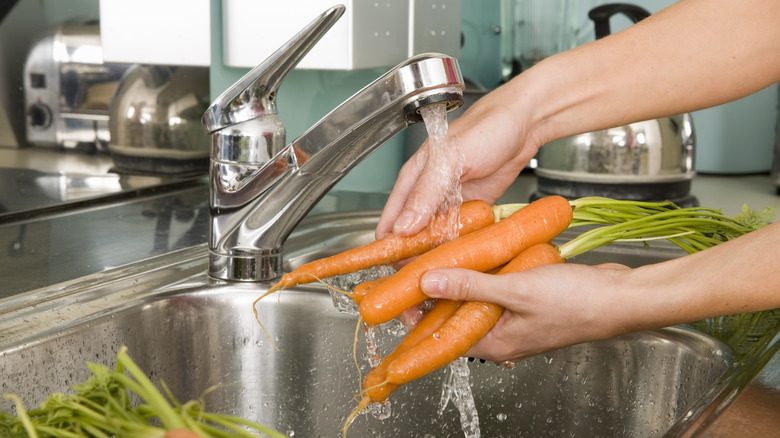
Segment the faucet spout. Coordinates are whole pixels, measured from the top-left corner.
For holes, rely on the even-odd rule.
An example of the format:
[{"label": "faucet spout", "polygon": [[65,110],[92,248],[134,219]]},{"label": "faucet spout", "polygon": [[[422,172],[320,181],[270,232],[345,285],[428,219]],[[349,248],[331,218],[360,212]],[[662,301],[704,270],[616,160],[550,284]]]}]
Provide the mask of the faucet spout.
[{"label": "faucet spout", "polygon": [[[421,121],[420,107],[436,103],[446,105],[449,111],[463,104],[463,79],[456,59],[440,54],[423,54],[411,58],[392,69],[333,110],[299,137],[284,147],[264,163],[242,163],[234,159],[225,162],[221,157],[238,157],[240,152],[227,152],[241,142],[212,141],[212,164],[210,173],[211,197],[210,275],[222,279],[240,281],[262,281],[277,278],[282,272],[282,250],[284,242],[296,226],[311,209],[343,176],[385,142],[411,124]],[[213,139],[221,136],[212,134]]]}]

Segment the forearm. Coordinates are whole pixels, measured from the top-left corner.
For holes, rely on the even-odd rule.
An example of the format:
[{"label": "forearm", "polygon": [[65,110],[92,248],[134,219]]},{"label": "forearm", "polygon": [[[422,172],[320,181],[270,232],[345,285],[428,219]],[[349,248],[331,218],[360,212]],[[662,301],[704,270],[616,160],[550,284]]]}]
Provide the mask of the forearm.
[{"label": "forearm", "polygon": [[630,270],[615,284],[619,305],[625,309],[623,323],[627,331],[666,326],[695,321],[715,316],[780,308],[780,223],[774,223],[756,231],[704,251],[666,262]]},{"label": "forearm", "polygon": [[549,58],[507,84],[517,98],[514,105],[520,113],[522,105],[533,105],[537,126],[535,134],[541,144],[560,137],[703,108],[733,100],[759,90],[780,80],[780,27],[776,22],[780,14],[780,2],[769,0],[736,1],[732,0],[684,0],[623,31],[597,41]]}]

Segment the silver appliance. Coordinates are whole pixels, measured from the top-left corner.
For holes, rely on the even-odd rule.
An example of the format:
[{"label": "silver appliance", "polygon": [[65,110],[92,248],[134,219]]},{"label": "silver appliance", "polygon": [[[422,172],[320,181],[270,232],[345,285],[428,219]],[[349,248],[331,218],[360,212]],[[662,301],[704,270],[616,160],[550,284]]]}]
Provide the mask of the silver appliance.
[{"label": "silver appliance", "polygon": [[44,33],[33,45],[28,55],[24,70],[24,84],[27,142],[33,145],[84,149],[90,151],[107,149],[109,141],[109,105],[120,78],[131,64],[103,63],[99,24],[97,19],[81,19],[64,22]]},{"label": "silver appliance", "polygon": [[208,173],[210,138],[202,130],[201,117],[209,105],[209,67],[144,65],[132,65],[121,79],[111,102],[109,113],[110,140],[108,149],[112,156],[115,166],[114,170],[123,172],[180,175],[192,173]]},{"label": "silver appliance", "polygon": [[[691,182],[695,174],[694,163],[695,135],[690,114],[685,113],[572,136],[553,141],[541,147],[537,156],[538,165],[535,171],[538,178],[538,189],[533,198],[554,194],[572,198],[594,195],[641,201],[656,201],[671,200],[681,206],[698,205],[698,201],[690,192]],[[635,23],[649,16],[649,12],[635,5],[618,3],[598,6],[589,12],[589,17],[593,20],[597,39],[610,34],[609,18],[616,14],[624,14]]]}]

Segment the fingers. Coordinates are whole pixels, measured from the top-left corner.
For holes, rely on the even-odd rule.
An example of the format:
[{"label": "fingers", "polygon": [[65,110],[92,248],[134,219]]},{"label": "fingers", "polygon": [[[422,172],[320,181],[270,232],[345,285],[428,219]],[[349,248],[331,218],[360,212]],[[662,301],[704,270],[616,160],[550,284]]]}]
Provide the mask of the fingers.
[{"label": "fingers", "polygon": [[421,280],[421,286],[424,293],[433,298],[444,298],[463,301],[484,301],[491,302],[501,305],[506,305],[501,300],[501,294],[494,293],[507,285],[502,285],[508,278],[493,275],[485,274],[465,269],[443,269],[430,271],[424,274]]},{"label": "fingers", "polygon": [[[403,166],[377,227],[376,235],[379,239],[391,232],[401,236],[409,236],[417,233],[427,226],[441,207],[447,205],[450,197],[460,199],[460,167],[461,155],[455,146],[448,156],[433,157],[424,143],[422,148]],[[449,145],[454,145],[456,140],[452,140]]]},{"label": "fingers", "polygon": [[399,320],[408,328],[410,329],[416,326],[423,318],[427,314],[422,305],[418,305],[406,310],[399,316]]},{"label": "fingers", "polygon": [[[396,182],[381,215],[376,231],[376,238],[379,239],[394,231],[395,225],[399,218],[405,211],[409,213],[403,220],[407,223],[418,223],[425,220],[422,218],[417,218],[418,212],[408,210],[409,197],[414,193],[422,191],[417,187],[420,175],[424,168],[427,158],[427,148],[421,147],[402,167]],[[397,227],[415,229],[403,223]],[[428,223],[425,222],[420,228],[421,229]],[[415,233],[413,232],[408,232],[407,236]]]}]

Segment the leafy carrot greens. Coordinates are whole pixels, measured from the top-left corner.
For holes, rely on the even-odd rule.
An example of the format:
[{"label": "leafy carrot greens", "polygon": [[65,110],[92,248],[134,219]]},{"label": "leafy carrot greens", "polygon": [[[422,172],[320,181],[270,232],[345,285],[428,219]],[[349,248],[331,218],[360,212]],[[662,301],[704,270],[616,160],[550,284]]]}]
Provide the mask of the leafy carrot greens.
[{"label": "leafy carrot greens", "polygon": [[[286,437],[281,433],[253,422],[230,415],[206,412],[202,402],[190,401],[180,405],[161,381],[165,396],[127,354],[127,348],[123,346],[118,352],[116,371],[95,363],[85,363],[93,374],[85,382],[71,386],[75,393],[53,393],[36,408],[26,411],[17,395],[4,395],[14,402],[17,413],[0,412],[0,436],[8,438],[49,438],[116,437],[163,438],[169,430],[190,430],[202,438],[254,437],[265,436],[273,438]],[[140,404],[133,404],[136,399],[142,400]]]}]

